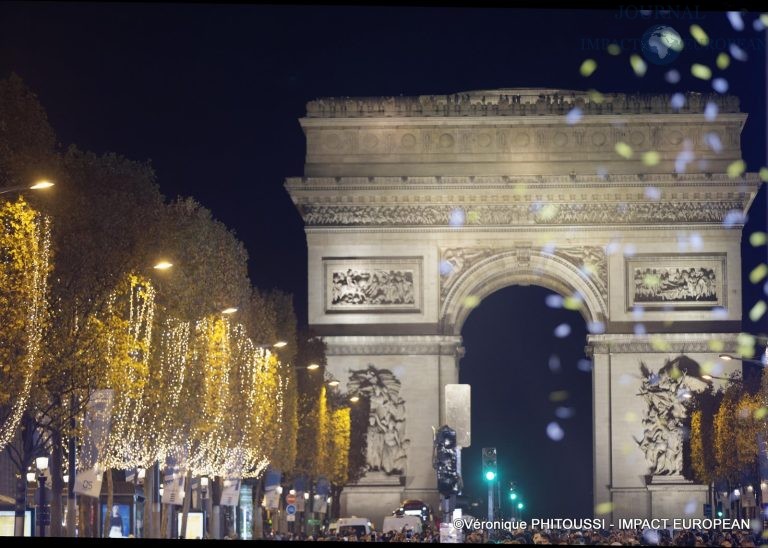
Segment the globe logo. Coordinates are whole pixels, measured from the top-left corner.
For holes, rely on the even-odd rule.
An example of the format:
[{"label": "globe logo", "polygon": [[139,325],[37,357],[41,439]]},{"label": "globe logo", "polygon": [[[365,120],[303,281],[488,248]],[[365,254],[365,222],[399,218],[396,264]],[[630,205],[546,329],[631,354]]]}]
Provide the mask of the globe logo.
[{"label": "globe logo", "polygon": [[672,63],[678,56],[684,45],[683,38],[672,28],[665,25],[658,25],[648,29],[643,35],[641,42],[641,47],[642,53],[646,60],[654,64],[661,65],[666,65]]}]

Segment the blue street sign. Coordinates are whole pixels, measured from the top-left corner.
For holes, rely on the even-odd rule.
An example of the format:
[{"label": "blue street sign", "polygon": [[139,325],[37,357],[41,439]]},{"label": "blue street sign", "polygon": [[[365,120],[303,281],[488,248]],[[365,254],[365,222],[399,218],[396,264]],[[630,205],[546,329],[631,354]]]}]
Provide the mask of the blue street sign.
[{"label": "blue street sign", "polygon": [[292,504],[290,504],[286,506],[286,513],[289,515],[294,515],[296,512],[296,506]]}]

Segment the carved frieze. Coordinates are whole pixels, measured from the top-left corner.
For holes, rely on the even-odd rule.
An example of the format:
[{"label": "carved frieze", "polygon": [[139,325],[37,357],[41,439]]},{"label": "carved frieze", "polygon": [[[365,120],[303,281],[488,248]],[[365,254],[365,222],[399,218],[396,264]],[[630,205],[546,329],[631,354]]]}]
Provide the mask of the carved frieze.
[{"label": "carved frieze", "polygon": [[397,258],[377,257],[375,258],[323,258],[325,277],[326,311],[330,313],[341,312],[419,312],[421,306],[422,268],[422,257]]},{"label": "carved frieze", "polygon": [[676,310],[707,309],[726,306],[727,287],[726,280],[726,254],[703,255],[699,254],[675,254],[673,255],[641,255],[625,258],[625,274],[627,278],[627,310],[637,307],[649,309],[667,309]]},{"label": "carved frieze", "polygon": [[651,94],[604,94],[598,103],[589,93],[566,90],[542,90],[538,93],[522,90],[511,89],[484,92],[405,97],[334,97],[320,98],[307,103],[306,108],[308,118],[417,117],[471,116],[476,117],[501,116],[564,115],[577,106],[585,115],[618,114],[702,113],[708,103],[714,103],[720,112],[739,112],[739,99],[731,95],[687,93],[684,106],[680,109],[673,108],[667,95]]},{"label": "carved frieze", "polygon": [[[688,201],[655,203],[645,202],[615,203],[598,202],[553,204],[544,209],[531,204],[480,204],[464,209],[446,204],[399,205],[330,205],[306,204],[301,207],[305,225],[312,226],[454,226],[458,218],[468,225],[492,226],[507,225],[583,225],[606,224],[721,223],[730,211],[743,211],[743,202],[734,200],[720,200],[701,203]],[[464,214],[457,214],[459,210]]]}]

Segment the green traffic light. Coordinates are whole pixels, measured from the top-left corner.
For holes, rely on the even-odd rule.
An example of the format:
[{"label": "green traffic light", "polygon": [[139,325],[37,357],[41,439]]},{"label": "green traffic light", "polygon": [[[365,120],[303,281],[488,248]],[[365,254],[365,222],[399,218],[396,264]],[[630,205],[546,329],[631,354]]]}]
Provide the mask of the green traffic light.
[{"label": "green traffic light", "polygon": [[521,510],[524,508],[524,504],[521,502],[520,501],[517,505],[517,508]]},{"label": "green traffic light", "polygon": [[718,511],[717,514],[718,517],[722,517],[723,516],[723,512],[722,511]]},{"label": "green traffic light", "polygon": [[492,481],[495,479],[496,475],[493,471],[488,471],[485,476],[488,481]]},{"label": "green traffic light", "polygon": [[510,499],[512,500],[516,500],[517,498],[517,494],[515,493],[510,493]]}]

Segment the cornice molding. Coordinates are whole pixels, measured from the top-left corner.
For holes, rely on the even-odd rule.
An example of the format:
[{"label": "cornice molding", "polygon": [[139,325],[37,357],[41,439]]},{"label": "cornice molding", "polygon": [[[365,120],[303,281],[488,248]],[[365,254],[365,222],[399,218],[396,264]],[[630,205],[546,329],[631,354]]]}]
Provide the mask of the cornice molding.
[{"label": "cornice molding", "polygon": [[[617,334],[588,335],[586,350],[589,354],[622,353],[695,353],[732,353],[738,351],[737,334],[731,333],[686,333],[684,334],[653,334],[649,335]],[[723,347],[713,351],[713,341],[719,341]]]},{"label": "cornice molding", "polygon": [[355,355],[435,355],[456,356],[461,354],[462,338],[457,336],[331,336],[322,338],[327,346],[326,354],[334,356]]}]

